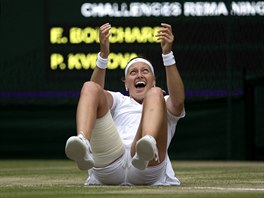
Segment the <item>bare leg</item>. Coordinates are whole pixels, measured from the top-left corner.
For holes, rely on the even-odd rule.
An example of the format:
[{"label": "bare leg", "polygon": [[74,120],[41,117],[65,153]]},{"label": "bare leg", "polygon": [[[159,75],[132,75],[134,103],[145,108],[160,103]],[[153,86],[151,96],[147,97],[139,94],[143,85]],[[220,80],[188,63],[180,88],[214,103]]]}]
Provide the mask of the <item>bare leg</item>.
[{"label": "bare leg", "polygon": [[76,117],[77,123],[77,133],[82,132],[89,141],[91,146],[94,163],[94,167],[103,167],[111,163],[120,157],[124,152],[124,146],[112,119],[112,117],[109,111],[107,96],[108,93],[103,90],[101,86],[93,82],[86,82],[82,89],[80,98],[77,109],[77,113]]},{"label": "bare leg", "polygon": [[[143,110],[140,124],[135,138],[132,144],[131,149],[131,156],[134,156],[135,152],[135,146],[137,141],[142,137],[146,135],[150,135],[156,139],[159,154],[160,162],[162,162],[165,158],[167,150],[167,112],[166,105],[164,99],[162,89],[156,87],[149,90],[144,99],[143,106]],[[157,165],[158,163],[157,161],[153,160],[148,164],[151,166]]]},{"label": "bare leg", "polygon": [[93,130],[94,126],[96,119],[102,117],[107,113],[109,109],[108,110],[107,100],[103,89],[97,84],[93,82],[85,82],[83,86],[81,92],[76,115],[77,133],[79,133],[82,131],[87,139],[90,140],[91,138],[92,128]]}]

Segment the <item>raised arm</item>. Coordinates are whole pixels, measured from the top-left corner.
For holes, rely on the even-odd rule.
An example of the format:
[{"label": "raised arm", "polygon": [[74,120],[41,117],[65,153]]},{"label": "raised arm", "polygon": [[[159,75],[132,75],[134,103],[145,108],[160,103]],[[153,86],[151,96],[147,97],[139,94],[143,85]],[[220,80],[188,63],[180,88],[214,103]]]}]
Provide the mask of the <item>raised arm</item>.
[{"label": "raised arm", "polygon": [[161,46],[163,55],[163,60],[167,58],[168,62],[169,63],[165,65],[167,84],[168,91],[169,93],[169,97],[166,104],[169,111],[176,116],[180,116],[183,110],[184,106],[185,95],[184,90],[184,85],[176,65],[172,59],[174,58],[172,52],[172,48],[174,39],[174,35],[173,35],[171,26],[170,25],[165,23],[161,23],[161,28],[158,32],[157,37],[161,42]]},{"label": "raised arm", "polygon": [[[98,84],[104,89],[105,81],[106,70],[108,61],[108,56],[110,52],[110,45],[109,38],[111,34],[110,29],[111,29],[111,25],[108,23],[106,23],[101,26],[100,27],[99,33],[100,47],[100,53],[98,54],[98,58],[96,64],[97,65],[94,70],[90,80]],[[109,109],[111,107],[113,103],[113,98],[111,94],[106,91],[103,92],[105,93],[107,100]]]},{"label": "raised arm", "polygon": [[[109,38],[111,34],[110,32],[111,26],[108,22],[100,27],[99,33],[100,47],[99,60],[101,57],[101,61],[106,62],[107,65],[107,59],[110,52],[110,47]],[[99,64],[101,63],[97,61],[97,65],[93,72],[93,73],[90,80],[97,83],[98,84],[102,87],[104,88],[105,81],[105,77],[106,69],[103,65],[103,67]]]}]

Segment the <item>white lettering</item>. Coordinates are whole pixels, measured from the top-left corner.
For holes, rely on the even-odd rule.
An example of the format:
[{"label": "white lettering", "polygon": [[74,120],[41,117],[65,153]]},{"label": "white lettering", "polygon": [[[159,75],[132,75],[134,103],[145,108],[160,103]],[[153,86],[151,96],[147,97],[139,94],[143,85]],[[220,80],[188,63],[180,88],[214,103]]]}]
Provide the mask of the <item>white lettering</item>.
[{"label": "white lettering", "polygon": [[[187,17],[189,16],[193,17],[216,16],[228,16],[230,11],[230,15],[241,16],[264,16],[264,1],[233,1],[228,5],[222,1],[218,2],[218,1],[213,2],[209,1],[197,1],[193,2],[186,2],[182,3],[176,2],[132,2],[128,3],[124,2],[120,3],[113,3],[109,2],[103,3],[83,3],[81,6],[81,14],[85,17],[177,17],[182,15]],[[230,8],[230,10],[227,9]]]},{"label": "white lettering", "polygon": [[139,2],[123,3],[119,6],[119,4],[115,3],[111,3],[107,2],[109,3],[83,3],[81,7],[81,14],[85,17],[107,17],[105,16],[114,17],[163,17],[178,16],[182,13],[181,8],[181,4],[176,2],[163,2],[143,3]]},{"label": "white lettering", "polygon": [[[173,11],[171,13],[171,16],[178,16],[182,14],[182,8],[180,3],[174,2],[176,3],[168,4],[166,5],[172,9],[169,10]],[[166,15],[164,16],[168,16],[170,15]]]},{"label": "white lettering", "polygon": [[222,15],[226,16],[228,15],[228,11],[224,2],[185,2],[184,5],[184,15],[187,16],[218,16]]},{"label": "white lettering", "polygon": [[231,13],[232,15],[243,16],[253,16],[258,15],[263,16],[264,14],[264,1],[260,1],[258,2],[232,2],[231,5]]},{"label": "white lettering", "polygon": [[91,3],[84,3],[83,5],[82,3],[81,10],[81,14],[85,17],[91,17],[91,13],[92,7]]}]

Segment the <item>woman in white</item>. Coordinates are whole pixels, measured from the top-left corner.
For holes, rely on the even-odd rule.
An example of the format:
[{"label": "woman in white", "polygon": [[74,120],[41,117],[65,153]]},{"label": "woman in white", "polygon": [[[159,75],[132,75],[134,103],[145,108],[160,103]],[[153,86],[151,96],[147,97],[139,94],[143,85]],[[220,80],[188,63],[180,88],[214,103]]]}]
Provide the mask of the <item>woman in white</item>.
[{"label": "woman in white", "polygon": [[174,38],[171,26],[165,23],[161,23],[161,27],[156,36],[160,40],[162,52],[162,57],[166,74],[167,87],[169,95],[164,96],[163,90],[156,86],[156,81],[153,66],[149,61],[143,58],[136,58],[131,60],[127,65],[125,69],[125,76],[124,85],[130,96],[125,96],[118,92],[104,90],[105,79],[106,71],[110,49],[109,38],[111,35],[111,25],[108,22],[100,27],[100,50],[94,71],[89,82],[84,83],[82,88],[78,105],[76,118],[77,122],[77,136],[72,136],[66,141],[65,152],[69,159],[76,161],[78,167],[82,170],[88,170],[89,175],[85,185],[179,185],[180,181],[176,177],[172,168],[170,160],[167,153],[170,142],[175,132],[176,126],[179,119],[185,116],[184,105],[184,86],[176,65],[176,62],[172,50]]}]

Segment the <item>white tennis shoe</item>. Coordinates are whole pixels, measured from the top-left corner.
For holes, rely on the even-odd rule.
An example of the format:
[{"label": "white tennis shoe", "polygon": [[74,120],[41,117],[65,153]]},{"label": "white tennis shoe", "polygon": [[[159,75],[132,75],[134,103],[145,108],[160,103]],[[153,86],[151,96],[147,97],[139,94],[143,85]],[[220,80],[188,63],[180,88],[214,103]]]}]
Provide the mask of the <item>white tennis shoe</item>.
[{"label": "white tennis shoe", "polygon": [[132,159],[132,165],[136,168],[142,170],[146,169],[148,165],[149,161],[150,161],[155,158],[156,161],[160,161],[159,160],[158,150],[156,145],[156,141],[152,136],[148,135],[146,135],[136,142],[136,153]]},{"label": "white tennis shoe", "polygon": [[65,150],[66,156],[70,159],[76,162],[79,169],[82,170],[87,170],[93,167],[94,167],[94,161],[92,157],[91,148],[89,141],[85,138],[83,134],[79,134],[78,136],[73,136],[68,139],[66,143]]}]

